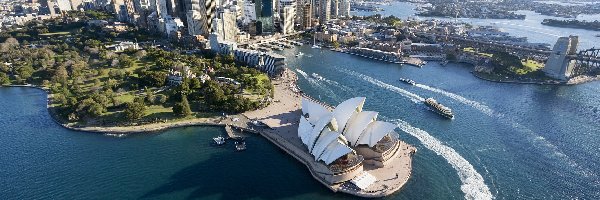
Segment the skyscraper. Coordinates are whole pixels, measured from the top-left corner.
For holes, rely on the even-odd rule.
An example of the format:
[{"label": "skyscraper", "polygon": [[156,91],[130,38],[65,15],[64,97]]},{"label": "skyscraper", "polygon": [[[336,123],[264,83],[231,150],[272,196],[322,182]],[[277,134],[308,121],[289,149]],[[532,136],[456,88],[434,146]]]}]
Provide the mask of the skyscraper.
[{"label": "skyscraper", "polygon": [[312,11],[312,5],[309,3],[302,5],[301,10],[302,16],[301,25],[302,29],[307,29],[312,28],[312,22],[313,18]]},{"label": "skyscraper", "polygon": [[338,18],[343,16],[344,17],[349,17],[350,15],[350,0],[340,0],[339,5]]},{"label": "skyscraper", "polygon": [[236,13],[232,12],[226,9],[219,12],[217,17],[213,20],[213,24],[212,26],[215,32],[219,38],[219,41],[236,42],[236,36],[238,32],[238,30],[236,22]]},{"label": "skyscraper", "polygon": [[254,0],[256,11],[257,25],[257,29],[261,29],[256,31],[258,32],[256,33],[270,33],[274,31],[273,14],[273,12],[274,0]]},{"label": "skyscraper", "polygon": [[212,32],[212,22],[215,16],[216,6],[216,0],[190,0],[190,10],[187,11],[186,15],[188,27],[188,33],[191,35],[199,35],[208,36],[209,33]]},{"label": "skyscraper", "polygon": [[296,13],[295,10],[295,5],[288,5],[283,7],[283,17],[282,15],[283,26],[282,30],[283,34],[288,34],[294,32],[294,21]]},{"label": "skyscraper", "polygon": [[322,26],[322,24],[326,24],[331,18],[331,0],[319,0],[319,22]]},{"label": "skyscraper", "polygon": [[332,17],[330,18],[338,18],[339,16],[339,0],[331,0],[331,4],[330,6],[331,12],[330,16]]}]

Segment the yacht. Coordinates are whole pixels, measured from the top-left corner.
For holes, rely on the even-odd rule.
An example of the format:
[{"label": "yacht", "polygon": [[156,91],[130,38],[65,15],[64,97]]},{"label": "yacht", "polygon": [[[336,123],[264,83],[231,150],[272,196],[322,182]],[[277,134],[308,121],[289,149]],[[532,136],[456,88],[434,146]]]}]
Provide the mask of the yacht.
[{"label": "yacht", "polygon": [[433,111],[449,119],[453,119],[454,118],[454,114],[453,114],[451,109],[437,102],[435,99],[431,98],[427,98],[424,103]]},{"label": "yacht", "polygon": [[316,44],[316,39],[314,35],[313,37],[313,44],[312,48],[315,49],[320,49],[321,47],[317,45]]},{"label": "yacht", "polygon": [[218,145],[222,145],[225,144],[225,138],[221,136],[220,136],[213,138],[214,142]]},{"label": "yacht", "polygon": [[235,145],[237,151],[242,151],[246,150],[246,146],[245,141],[237,141],[236,140]]},{"label": "yacht", "polygon": [[399,81],[409,84],[414,86],[416,83],[416,82],[410,79],[408,79],[400,78]]}]

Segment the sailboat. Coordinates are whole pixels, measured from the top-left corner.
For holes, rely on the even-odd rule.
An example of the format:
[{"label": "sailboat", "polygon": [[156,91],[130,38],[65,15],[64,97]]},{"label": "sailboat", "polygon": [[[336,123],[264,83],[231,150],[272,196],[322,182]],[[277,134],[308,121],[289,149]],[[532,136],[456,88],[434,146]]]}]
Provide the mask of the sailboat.
[{"label": "sailboat", "polygon": [[320,46],[316,45],[316,38],[314,34],[313,37],[313,44],[312,48],[317,49],[322,48]]}]

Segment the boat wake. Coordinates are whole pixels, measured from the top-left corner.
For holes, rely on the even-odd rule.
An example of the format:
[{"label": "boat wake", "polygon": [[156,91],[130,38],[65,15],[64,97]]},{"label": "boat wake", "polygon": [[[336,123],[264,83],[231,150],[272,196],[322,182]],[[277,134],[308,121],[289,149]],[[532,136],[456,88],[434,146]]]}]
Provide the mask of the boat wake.
[{"label": "boat wake", "polygon": [[468,99],[459,95],[440,89],[421,84],[415,84],[415,86],[423,89],[441,94],[451,98],[464,104],[466,104],[478,110],[491,117],[495,116],[494,115],[494,111],[490,108],[488,106],[484,105],[479,102],[471,100]]},{"label": "boat wake", "polygon": [[[321,89],[328,93],[333,94],[330,96],[334,98],[337,100],[341,100],[341,98],[332,90],[319,83],[319,80],[316,79],[310,76],[305,72],[303,70],[297,69],[296,70],[297,72],[313,86]],[[322,78],[322,80],[327,80],[324,78]]]},{"label": "boat wake", "polygon": [[342,69],[340,71],[349,75],[357,77],[362,79],[370,83],[378,86],[385,89],[392,91],[401,95],[408,98],[415,103],[420,103],[424,101],[425,101],[425,99],[415,94],[395,86],[388,84],[376,79],[366,75],[356,72],[350,70]]},{"label": "boat wake", "polygon": [[466,199],[475,199],[479,200],[484,199],[493,199],[493,196],[485,183],[483,178],[474,168],[470,163],[452,148],[443,144],[437,139],[425,131],[412,126],[408,123],[399,119],[392,120],[400,129],[416,138],[428,149],[443,157],[457,172],[462,183],[461,187]]},{"label": "boat wake", "polygon": [[560,149],[545,138],[524,126],[520,124],[513,119],[508,116],[501,113],[495,111],[489,107],[479,102],[471,100],[457,94],[453,93],[440,89],[421,84],[416,84],[415,86],[423,89],[441,94],[450,98],[457,101],[470,106],[491,117],[496,118],[501,122],[509,125],[520,132],[524,134],[527,139],[535,146],[540,149],[547,149],[547,157],[554,158],[560,161],[564,162],[571,167],[575,169],[574,171],[586,177],[591,176],[597,176],[590,170],[582,167],[566,155]]}]

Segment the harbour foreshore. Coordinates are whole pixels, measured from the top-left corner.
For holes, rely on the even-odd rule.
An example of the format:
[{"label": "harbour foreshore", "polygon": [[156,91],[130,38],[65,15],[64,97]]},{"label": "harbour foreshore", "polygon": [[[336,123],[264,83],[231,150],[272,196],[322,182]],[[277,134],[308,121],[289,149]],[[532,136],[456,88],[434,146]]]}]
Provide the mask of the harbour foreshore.
[{"label": "harbour foreshore", "polygon": [[259,110],[246,112],[243,115],[250,119],[259,121],[268,126],[257,132],[263,136],[299,161],[307,167],[313,177],[334,192],[341,192],[362,197],[380,197],[387,196],[399,190],[410,178],[412,167],[412,160],[411,156],[417,149],[403,142],[399,143],[399,148],[393,154],[392,159],[383,167],[378,167],[368,164],[363,163],[363,170],[376,177],[377,181],[370,186],[365,190],[357,190],[347,186],[345,183],[332,182],[332,173],[324,163],[315,160],[298,136],[299,119],[301,115],[301,102],[302,98],[306,98],[310,100],[323,105],[330,110],[335,109],[331,106],[309,97],[297,89],[296,83],[297,79],[296,74],[287,69],[281,79],[274,81],[275,89],[275,98],[273,103],[267,107]]},{"label": "harbour foreshore", "polygon": [[[361,168],[378,179],[365,190],[358,190],[348,186],[343,182],[337,182],[331,170],[322,162],[316,161],[303,144],[297,133],[301,111],[301,99],[306,98],[321,104],[332,111],[333,107],[310,97],[299,90],[296,84],[297,80],[296,74],[287,68],[282,77],[273,81],[275,92],[274,101],[267,107],[259,110],[251,111],[230,117],[195,119],[173,122],[148,124],[135,126],[113,127],[77,127],[62,123],[56,119],[50,108],[50,101],[48,101],[49,112],[55,122],[67,129],[79,131],[108,134],[120,134],[154,132],[176,127],[199,126],[230,126],[242,130],[259,134],[271,142],[306,166],[313,177],[332,191],[346,193],[357,196],[370,198],[387,196],[401,189],[408,181],[411,175],[412,165],[412,155],[417,149],[403,142],[399,143],[399,148],[393,152],[392,159],[383,167],[378,167],[363,163]],[[252,120],[260,121],[268,127],[262,127],[253,125]],[[27,85],[23,87],[45,89],[32,85]],[[352,177],[359,175],[351,172],[346,175]]]}]

